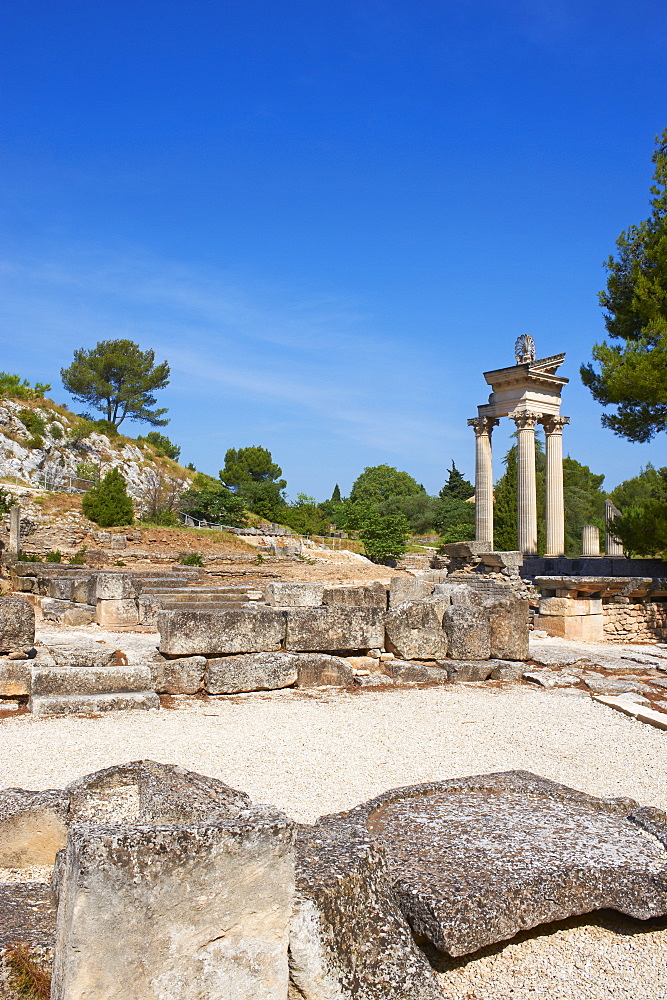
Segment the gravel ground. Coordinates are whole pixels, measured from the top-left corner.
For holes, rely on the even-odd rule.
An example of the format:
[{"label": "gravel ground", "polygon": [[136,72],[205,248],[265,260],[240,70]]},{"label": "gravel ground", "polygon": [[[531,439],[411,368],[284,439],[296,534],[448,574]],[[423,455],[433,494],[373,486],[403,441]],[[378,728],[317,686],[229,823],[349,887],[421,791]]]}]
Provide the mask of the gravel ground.
[{"label": "gravel ground", "polygon": [[[0,721],[1,785],[40,789],[62,786],[77,777],[113,763],[148,757],[213,775],[249,793],[256,802],[273,802],[299,821],[311,821],[321,814],[348,808],[394,786],[520,767],[597,795],[628,796],[667,810],[667,735],[594,703],[586,695],[519,686],[458,685],[448,688],[360,693],[282,691],[205,700],[175,699],[178,710],[120,713],[101,718],[64,717],[40,720],[27,715]],[[458,1000],[562,1000],[633,997],[660,1000],[667,999],[667,921],[645,924],[617,918],[608,922],[576,921],[525,935],[504,947],[442,969],[443,997]]]}]

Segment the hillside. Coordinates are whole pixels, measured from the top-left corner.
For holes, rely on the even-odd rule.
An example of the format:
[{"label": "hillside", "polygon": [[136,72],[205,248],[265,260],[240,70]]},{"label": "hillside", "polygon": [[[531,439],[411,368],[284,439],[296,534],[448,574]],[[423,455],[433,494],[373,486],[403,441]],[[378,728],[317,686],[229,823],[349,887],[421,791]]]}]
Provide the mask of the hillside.
[{"label": "hillside", "polygon": [[1,399],[0,404],[0,478],[28,486],[66,489],[70,477],[91,478],[91,469],[98,468],[102,476],[113,467],[119,468],[139,509],[142,505],[158,474],[173,481],[174,485],[184,489],[191,483],[193,473],[172,460],[159,455],[150,443],[132,439],[122,434],[112,437],[95,429],[93,424],[69,412],[66,408],[46,399],[20,400]]}]

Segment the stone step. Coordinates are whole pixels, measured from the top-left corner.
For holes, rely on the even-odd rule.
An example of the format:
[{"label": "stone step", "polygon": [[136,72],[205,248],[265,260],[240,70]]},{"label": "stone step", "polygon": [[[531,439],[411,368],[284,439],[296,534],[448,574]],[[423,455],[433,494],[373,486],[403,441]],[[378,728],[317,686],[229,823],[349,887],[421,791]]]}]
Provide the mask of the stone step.
[{"label": "stone step", "polygon": [[30,698],[29,707],[35,716],[42,717],[76,714],[98,714],[112,711],[143,710],[158,709],[160,705],[159,696],[153,691],[139,691],[135,692],[124,692],[89,694],[35,695]]},{"label": "stone step", "polygon": [[48,696],[89,695],[146,692],[152,688],[152,675],[149,666],[106,665],[102,666],[75,667],[69,666],[36,666],[31,668],[31,696]]},{"label": "stone step", "polygon": [[185,602],[187,603],[198,602],[206,603],[211,601],[216,602],[237,601],[245,599],[245,592],[230,594],[220,591],[213,590],[201,592],[195,591],[184,590],[180,591],[151,592],[148,594],[145,593],[141,596],[148,596],[163,600],[170,602]]},{"label": "stone step", "polygon": [[204,611],[208,612],[219,611],[225,611],[247,607],[246,602],[235,601],[201,602],[184,602],[161,600],[162,610],[177,611]]}]

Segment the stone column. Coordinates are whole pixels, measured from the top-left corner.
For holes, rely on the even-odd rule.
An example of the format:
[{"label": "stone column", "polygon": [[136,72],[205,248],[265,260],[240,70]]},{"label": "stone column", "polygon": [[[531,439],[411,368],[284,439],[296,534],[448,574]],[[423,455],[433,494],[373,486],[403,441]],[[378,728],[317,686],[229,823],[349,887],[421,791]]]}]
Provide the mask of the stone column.
[{"label": "stone column", "polygon": [[620,511],[611,500],[607,499],[605,502],[605,521],[607,529],[605,536],[605,555],[613,557],[624,557],[624,552],[622,542],[612,533],[612,522],[620,515]]},{"label": "stone column", "polygon": [[518,433],[518,548],[524,555],[535,555],[537,551],[537,512],[535,458],[535,427],[539,414],[527,411],[509,415],[516,424]]},{"label": "stone column", "polygon": [[563,462],[562,457],[562,428],[569,423],[569,418],[558,415],[545,417],[542,421],[545,430],[546,448],[546,557],[557,557],[565,554],[564,536]]},{"label": "stone column", "polygon": [[10,508],[10,528],[8,552],[12,555],[17,555],[19,550],[20,542],[20,506],[17,504]]},{"label": "stone column", "polygon": [[491,436],[493,427],[497,425],[499,421],[495,418],[482,416],[468,420],[468,425],[474,428],[476,439],[475,490],[475,506],[476,542],[483,542],[489,546],[489,551],[493,551],[493,485]]},{"label": "stone column", "polygon": [[599,530],[597,526],[591,525],[586,525],[582,527],[582,557],[600,557],[600,545]]}]

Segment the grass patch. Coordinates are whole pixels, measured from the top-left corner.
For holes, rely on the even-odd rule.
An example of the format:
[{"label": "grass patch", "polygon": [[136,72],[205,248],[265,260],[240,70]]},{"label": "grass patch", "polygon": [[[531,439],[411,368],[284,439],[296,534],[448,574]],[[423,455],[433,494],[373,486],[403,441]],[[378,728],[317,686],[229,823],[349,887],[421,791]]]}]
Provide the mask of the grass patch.
[{"label": "grass patch", "polygon": [[36,960],[27,946],[19,943],[13,943],[6,946],[5,961],[7,967],[9,984],[15,992],[16,996],[28,1000],[49,1000],[51,988],[51,977]]}]

